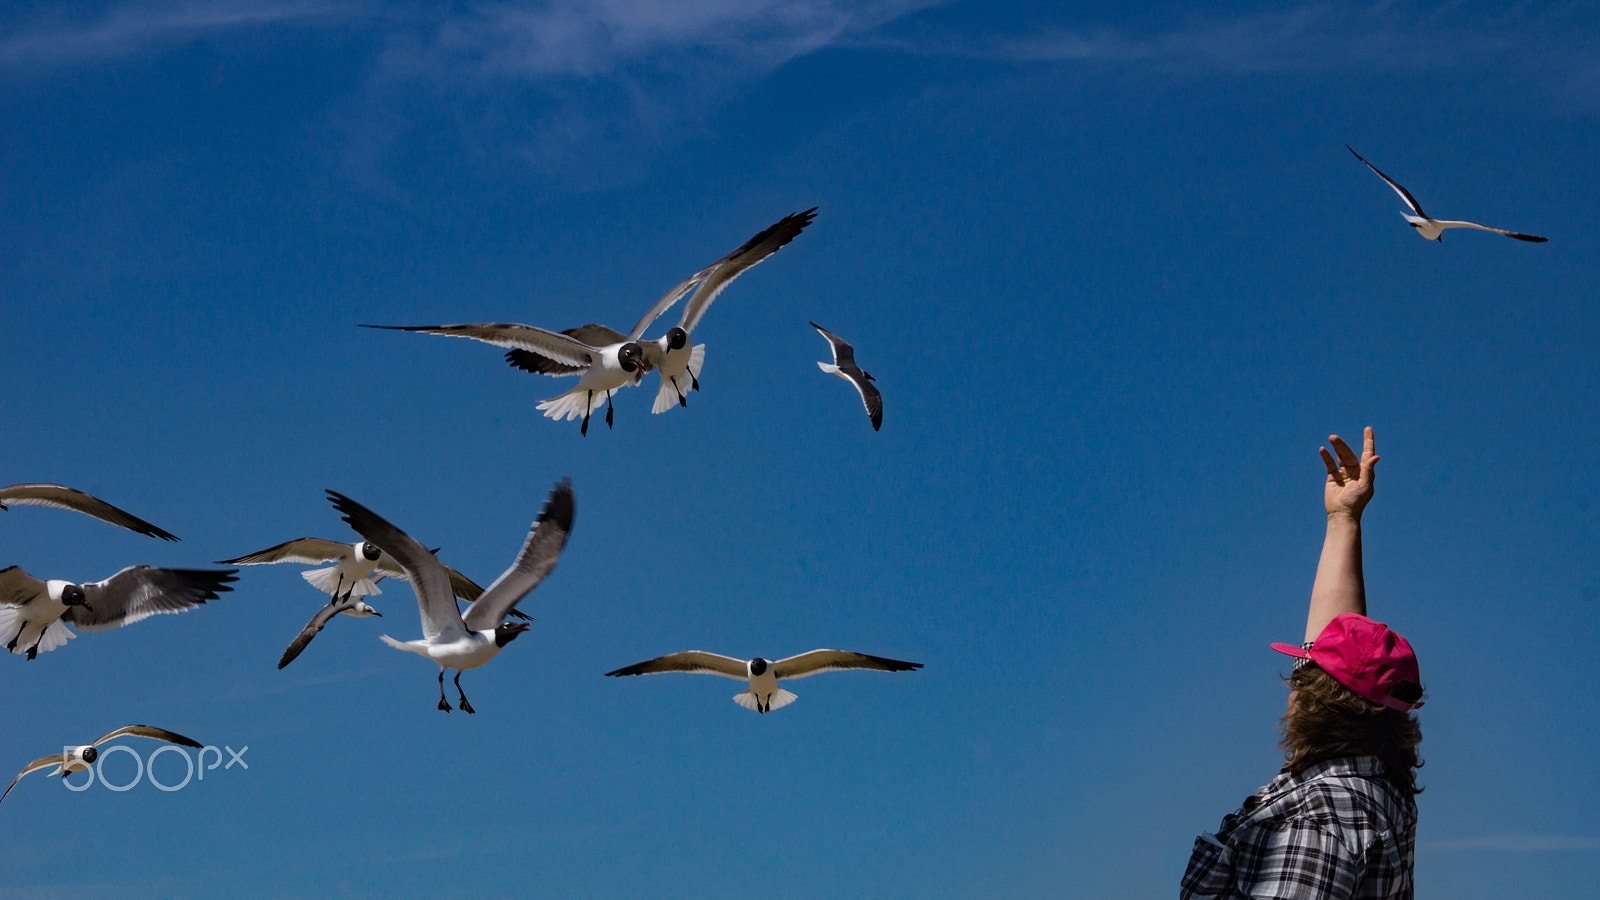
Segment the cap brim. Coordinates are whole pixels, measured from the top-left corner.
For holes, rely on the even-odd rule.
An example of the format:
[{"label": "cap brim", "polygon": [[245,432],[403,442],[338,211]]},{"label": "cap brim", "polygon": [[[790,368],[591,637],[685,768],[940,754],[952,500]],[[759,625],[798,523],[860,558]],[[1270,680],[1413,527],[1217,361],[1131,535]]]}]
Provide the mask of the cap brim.
[{"label": "cap brim", "polygon": [[1271,648],[1281,653],[1303,659],[1310,659],[1310,654],[1309,650],[1297,646],[1281,643],[1271,643]]}]

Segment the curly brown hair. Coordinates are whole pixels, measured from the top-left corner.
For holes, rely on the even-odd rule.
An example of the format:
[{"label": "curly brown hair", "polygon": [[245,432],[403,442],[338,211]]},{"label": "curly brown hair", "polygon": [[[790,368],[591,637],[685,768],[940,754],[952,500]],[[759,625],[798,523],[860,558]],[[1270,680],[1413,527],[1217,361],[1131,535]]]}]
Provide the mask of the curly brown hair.
[{"label": "curly brown hair", "polygon": [[1390,782],[1409,797],[1424,790],[1416,786],[1415,769],[1424,765],[1416,750],[1422,738],[1420,726],[1413,713],[1390,709],[1359,697],[1315,664],[1306,664],[1287,678],[1289,688],[1298,693],[1293,707],[1282,719],[1283,736],[1279,745],[1286,753],[1286,769],[1295,775],[1324,760],[1354,756],[1378,756]]}]

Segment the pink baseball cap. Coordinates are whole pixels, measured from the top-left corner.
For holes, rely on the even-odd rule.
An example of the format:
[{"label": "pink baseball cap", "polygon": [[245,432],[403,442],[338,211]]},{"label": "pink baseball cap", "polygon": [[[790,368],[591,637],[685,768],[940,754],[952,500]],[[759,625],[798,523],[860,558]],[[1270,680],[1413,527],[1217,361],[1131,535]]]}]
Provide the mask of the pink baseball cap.
[{"label": "pink baseball cap", "polygon": [[1419,667],[1414,651],[1406,639],[1383,624],[1357,614],[1347,613],[1335,617],[1316,638],[1310,649],[1274,642],[1272,648],[1282,653],[1312,661],[1360,697],[1395,710],[1408,711],[1420,707],[1421,687]]}]

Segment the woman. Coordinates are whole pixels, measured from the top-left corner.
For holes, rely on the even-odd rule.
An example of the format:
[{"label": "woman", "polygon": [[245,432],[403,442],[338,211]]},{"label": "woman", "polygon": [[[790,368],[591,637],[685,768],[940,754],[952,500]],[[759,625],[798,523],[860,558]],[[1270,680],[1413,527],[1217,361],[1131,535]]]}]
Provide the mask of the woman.
[{"label": "woman", "polygon": [[1373,429],[1368,427],[1360,459],[1338,435],[1320,452],[1328,473],[1325,495],[1327,530],[1312,592],[1303,646],[1271,645],[1297,659],[1283,724],[1286,764],[1281,773],[1224,820],[1216,833],[1199,836],[1181,885],[1180,898],[1412,898],[1416,814],[1414,769],[1422,764],[1415,751],[1422,734],[1412,710],[1421,706],[1422,688],[1416,658],[1406,639],[1367,617],[1361,559],[1360,517],[1372,494],[1376,455]]}]

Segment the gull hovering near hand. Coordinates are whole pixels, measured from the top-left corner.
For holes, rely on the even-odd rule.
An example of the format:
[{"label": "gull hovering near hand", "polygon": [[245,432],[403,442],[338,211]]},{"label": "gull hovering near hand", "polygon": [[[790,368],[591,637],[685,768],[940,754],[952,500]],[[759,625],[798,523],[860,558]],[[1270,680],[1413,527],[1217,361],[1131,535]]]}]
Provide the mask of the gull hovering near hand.
[{"label": "gull hovering near hand", "polygon": [[144,535],[170,541],[179,541],[176,536],[122,510],[83,492],[57,484],[45,483],[22,483],[0,488],[0,510],[6,510],[8,505],[36,505],[76,511]]},{"label": "gull hovering near hand", "polygon": [[851,345],[815,323],[809,323],[827,339],[831,347],[834,359],[834,364],[818,362],[818,366],[823,372],[837,375],[851,383],[859,392],[875,431],[880,429],[883,416],[881,394],[873,383],[874,378],[855,364]]},{"label": "gull hovering near hand", "polygon": [[459,685],[460,672],[486,664],[505,646],[529,628],[528,624],[504,622],[509,612],[555,568],[572,525],[575,503],[570,480],[557,483],[511,567],[496,579],[464,615],[458,610],[442,566],[422,544],[360,504],[331,490],[329,497],[346,522],[366,539],[385,548],[400,564],[417,595],[423,638],[403,643],[384,634],[381,639],[390,646],[426,657],[439,665],[440,710],[451,711],[443,687],[444,670],[457,669],[455,680],[461,710],[474,713]]},{"label": "gull hovering near hand", "polygon": [[38,580],[15,565],[0,571],[0,640],[10,635],[5,649],[33,660],[38,653],[52,650],[76,637],[67,622],[86,632],[102,631],[130,624],[152,615],[188,611],[232,589],[226,583],[235,581],[234,570],[187,570],[156,568],[141,565],[126,568],[101,582],[78,584],[56,579]]},{"label": "gull hovering near hand", "polygon": [[922,663],[906,662],[840,650],[819,649],[773,662],[759,657],[747,661],[698,650],[670,654],[606,673],[610,677],[678,672],[712,674],[748,682],[748,689],[732,697],[734,701],[744,708],[762,713],[785,706],[797,699],[796,695],[777,686],[778,679],[798,679],[821,672],[860,669],[894,672],[921,669]]},{"label": "gull hovering near hand", "polygon": [[72,748],[64,752],[39,758],[28,764],[13,780],[4,793],[0,793],[0,803],[23,777],[33,772],[53,766],[58,767],[48,775],[59,775],[63,778],[70,774],[82,771],[90,767],[98,757],[97,746],[121,736],[137,736],[155,739],[193,748],[202,748],[201,744],[187,737],[157,727],[133,724],[121,727],[98,738],[90,744]]},{"label": "gull hovering near hand", "polygon": [[1428,217],[1410,192],[1367,161],[1347,145],[1352,154],[1388,184],[1401,198],[1411,210],[1412,214],[1402,213],[1403,217],[1426,239],[1442,242],[1442,231],[1451,228],[1468,228],[1487,231],[1529,242],[1547,242],[1547,238],[1505,230],[1467,221],[1455,220],[1439,220]]},{"label": "gull hovering near hand", "polygon": [[[648,368],[643,360],[644,352],[638,340],[626,338],[597,346],[570,333],[552,331],[535,326],[512,323],[476,323],[432,326],[361,326],[469,338],[498,346],[530,351],[556,364],[549,369],[528,369],[546,374],[558,375],[582,373],[579,383],[569,391],[539,403],[537,408],[558,421],[582,417],[580,433],[586,435],[590,415],[604,398],[606,406],[606,424],[611,428],[613,416],[611,397],[616,390],[639,379]],[[585,326],[569,330],[594,340],[623,336],[602,326]]]}]

